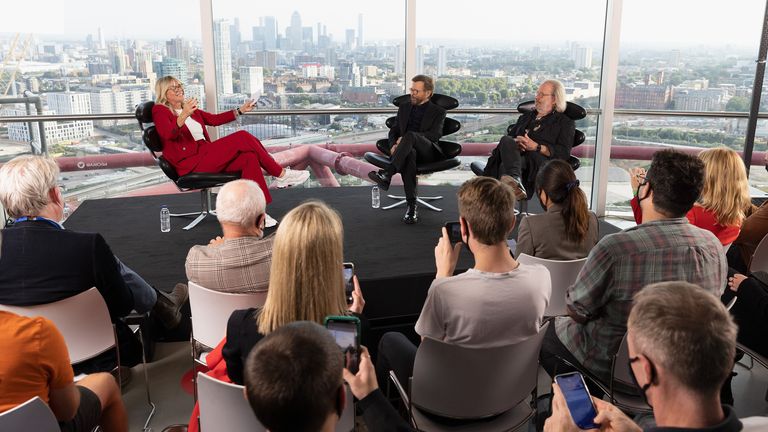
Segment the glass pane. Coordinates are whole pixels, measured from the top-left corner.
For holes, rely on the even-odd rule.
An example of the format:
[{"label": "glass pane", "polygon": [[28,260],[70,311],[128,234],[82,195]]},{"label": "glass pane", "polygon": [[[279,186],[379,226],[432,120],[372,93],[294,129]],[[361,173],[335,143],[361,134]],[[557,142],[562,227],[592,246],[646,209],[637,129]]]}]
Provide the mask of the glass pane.
[{"label": "glass pane", "polygon": [[[762,195],[757,192],[757,190],[768,193],[768,164],[764,159],[768,153],[768,120],[758,120],[757,124],[755,141],[749,176],[750,186],[753,188],[752,193],[753,197]],[[745,129],[747,120],[745,118],[742,122]]]}]

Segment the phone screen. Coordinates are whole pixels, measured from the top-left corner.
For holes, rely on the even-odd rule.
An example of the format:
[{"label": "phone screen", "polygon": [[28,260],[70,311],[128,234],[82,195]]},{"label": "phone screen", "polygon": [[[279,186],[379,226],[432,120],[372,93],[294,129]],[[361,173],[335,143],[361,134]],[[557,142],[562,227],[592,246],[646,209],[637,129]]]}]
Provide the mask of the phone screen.
[{"label": "phone screen", "polygon": [[347,304],[352,304],[353,300],[352,293],[354,289],[354,283],[353,279],[354,273],[354,265],[351,263],[343,263],[343,278],[345,286],[345,291]]},{"label": "phone screen", "polygon": [[359,347],[358,342],[359,338],[357,332],[358,327],[355,321],[335,321],[331,320],[326,323],[326,327],[332,335],[344,354],[346,368],[350,370],[353,374],[357,373],[359,366]]},{"label": "phone screen", "polygon": [[461,230],[461,226],[459,222],[448,222],[444,225],[447,231],[450,240],[452,244],[462,242]]},{"label": "phone screen", "polygon": [[572,418],[577,426],[582,429],[591,429],[600,427],[593,422],[597,414],[589,392],[588,392],[582,375],[577,372],[555,376],[555,381],[560,388],[564,396]]}]

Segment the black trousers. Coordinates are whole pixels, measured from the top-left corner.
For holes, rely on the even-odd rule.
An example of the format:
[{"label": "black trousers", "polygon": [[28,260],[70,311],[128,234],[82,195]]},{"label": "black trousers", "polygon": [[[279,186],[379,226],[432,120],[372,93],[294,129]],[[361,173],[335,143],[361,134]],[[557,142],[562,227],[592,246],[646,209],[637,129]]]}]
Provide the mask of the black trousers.
[{"label": "black trousers", "polygon": [[417,348],[406,336],[398,332],[389,332],[384,334],[380,340],[378,347],[378,353],[376,361],[376,367],[377,379],[380,387],[387,397],[391,398],[399,395],[390,382],[389,373],[390,370],[394,371],[400,383],[407,388],[407,384],[409,379],[412,375],[416,354]]},{"label": "black trousers", "polygon": [[538,152],[521,152],[513,137],[506,135],[500,139],[499,143],[492,152],[485,167],[483,175],[498,179],[505,174],[522,181],[523,185],[530,196],[535,190],[536,175],[540,166],[547,162],[549,158]]},{"label": "black trousers", "polygon": [[399,144],[390,158],[391,162],[389,174],[394,174],[399,172],[402,176],[406,199],[410,203],[415,202],[417,185],[417,163],[427,163],[437,160],[440,156],[434,144],[420,133],[411,132],[407,132],[401,139]]},{"label": "black trousers", "polygon": [[[558,374],[562,374],[582,370],[589,370],[583,366],[560,340],[557,335],[555,329],[554,321],[552,321],[548,327],[543,342],[539,358],[541,367],[553,378]],[[590,392],[593,396],[601,397],[605,394],[600,388],[592,383],[591,380],[585,379]]]}]

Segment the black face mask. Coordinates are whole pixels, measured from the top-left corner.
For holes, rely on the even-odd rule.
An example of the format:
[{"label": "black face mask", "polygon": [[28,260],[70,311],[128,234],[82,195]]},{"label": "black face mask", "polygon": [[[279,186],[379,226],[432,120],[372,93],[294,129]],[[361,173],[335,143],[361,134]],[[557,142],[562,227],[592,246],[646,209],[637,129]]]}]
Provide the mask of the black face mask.
[{"label": "black face mask", "polygon": [[468,242],[469,238],[469,231],[468,227],[463,219],[460,219],[460,223],[466,232],[466,240],[464,239],[464,235],[461,236],[462,242],[466,247],[467,251],[471,253],[473,253],[470,247]]},{"label": "black face mask", "polygon": [[[638,205],[645,199],[649,196],[651,190],[651,186],[649,182],[646,177],[638,186],[635,195],[637,197],[638,201]],[[640,187],[647,185],[648,187],[645,195],[641,198],[639,194],[640,194]]]},{"label": "black face mask", "polygon": [[642,386],[640,386],[637,380],[634,372],[631,365],[635,362],[639,360],[639,357],[635,356],[637,357],[630,358],[627,363],[627,368],[628,366],[630,376],[633,382],[636,387],[640,388],[642,397],[644,402],[653,409],[647,398],[646,392],[650,387],[656,380],[656,374],[655,365],[646,357],[651,367],[651,376],[648,383]]}]

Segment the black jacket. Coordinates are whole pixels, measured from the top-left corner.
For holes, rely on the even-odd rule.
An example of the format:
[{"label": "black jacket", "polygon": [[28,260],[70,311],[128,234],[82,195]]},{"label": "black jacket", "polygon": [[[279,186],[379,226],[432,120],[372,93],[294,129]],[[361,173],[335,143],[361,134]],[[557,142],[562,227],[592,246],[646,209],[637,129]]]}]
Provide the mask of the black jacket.
[{"label": "black jacket", "polygon": [[[437,144],[442,135],[443,125],[446,115],[446,110],[433,102],[428,101],[426,111],[419,131],[410,131],[420,133],[431,142],[441,155],[442,151]],[[413,106],[408,99],[399,106],[396,124],[390,129],[388,137],[390,149],[397,139],[406,134],[410,114]]]},{"label": "black jacket", "polygon": [[542,118],[538,129],[534,125],[536,111],[531,111],[521,115],[511,130],[510,136],[514,137],[524,135],[527,129],[529,129],[528,136],[537,143],[548,147],[551,154],[550,159],[559,159],[568,161],[574,141],[575,131],[575,122],[563,113],[555,112]]}]

